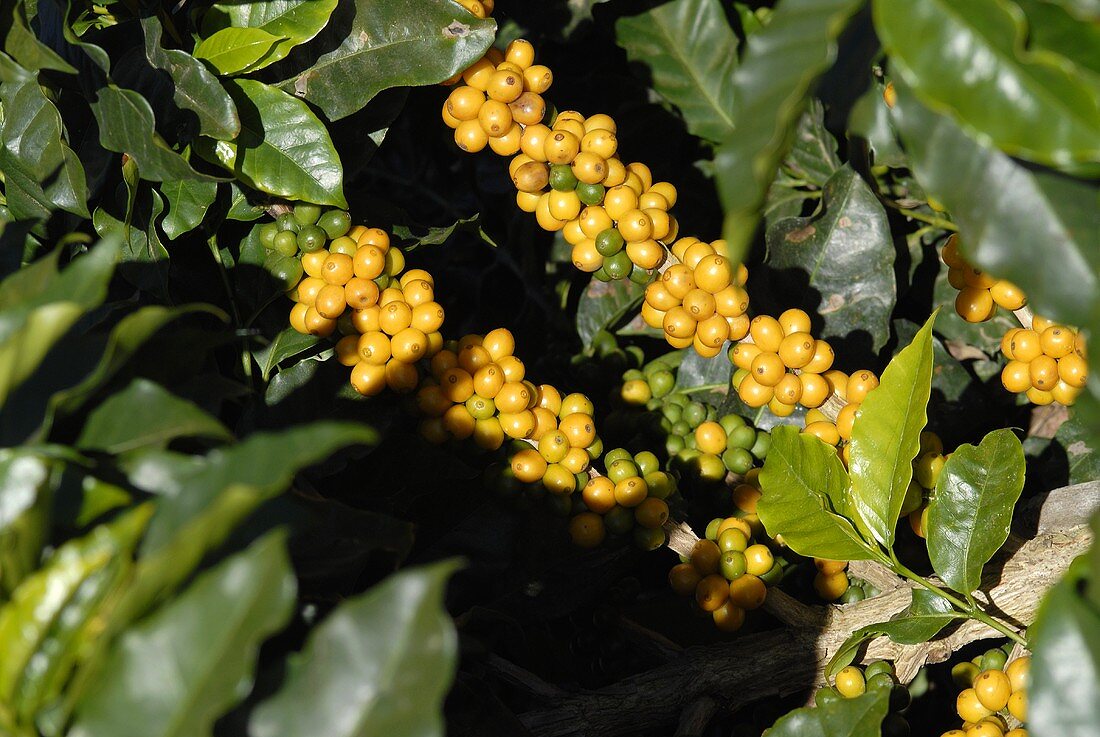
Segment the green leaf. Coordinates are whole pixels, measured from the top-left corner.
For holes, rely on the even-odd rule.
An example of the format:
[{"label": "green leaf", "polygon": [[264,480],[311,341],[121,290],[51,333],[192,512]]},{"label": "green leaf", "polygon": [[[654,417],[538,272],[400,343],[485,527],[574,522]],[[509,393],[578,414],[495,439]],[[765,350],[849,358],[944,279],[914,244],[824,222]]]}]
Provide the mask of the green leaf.
[{"label": "green leaf", "polygon": [[60,113],[34,78],[18,84],[5,83],[0,89],[0,101],[3,105],[4,114],[0,131],[0,165],[5,173],[5,194],[14,219],[44,219],[52,208],[59,208],[85,218],[89,216],[87,205],[88,193],[84,168],[66,140],[66,134]]},{"label": "green leaf", "polygon": [[611,330],[622,319],[633,312],[644,296],[645,288],[626,279],[603,282],[592,278],[581,295],[577,308],[576,319],[577,331],[586,350],[590,349],[594,337],[600,330]]},{"label": "green leaf", "polygon": [[199,737],[212,734],[214,721],[250,691],[258,649],[266,637],[284,627],[291,614],[297,589],[285,546],[285,536],[276,531],[202,575],[174,601],[122,635],[114,645],[100,677],[78,705],[71,737]]},{"label": "green leaf", "polygon": [[164,48],[161,44],[162,28],[157,16],[150,16],[140,19],[144,35],[144,53],[149,63],[155,68],[164,72],[170,77],[173,99],[178,106],[195,114],[198,119],[198,130],[201,134],[221,140],[230,140],[240,132],[240,122],[233,101],[215,77],[201,61],[181,50]]},{"label": "green leaf", "polygon": [[272,373],[282,361],[299,354],[317,344],[319,340],[316,336],[300,333],[293,328],[288,327],[275,336],[271,342],[262,348],[252,352],[253,357],[260,368],[262,377],[266,381],[270,379]]},{"label": "green leaf", "polygon": [[982,568],[1008,538],[1014,506],[1024,488],[1025,460],[1021,442],[1010,429],[1000,429],[987,434],[977,447],[967,444],[959,446],[948,459],[939,477],[928,511],[927,545],[932,565],[939,576],[951,589],[968,594],[980,587]]},{"label": "green leaf", "polygon": [[769,737],[879,737],[881,723],[889,711],[889,689],[875,689],[854,698],[844,698],[816,707],[799,708],[780,718],[768,732]]},{"label": "green leaf", "polygon": [[254,711],[249,726],[250,737],[313,737],[319,724],[324,724],[328,737],[387,737],[397,735],[441,736],[444,732],[441,705],[454,677],[457,655],[457,639],[453,624],[442,605],[446,582],[456,567],[452,562],[399,572],[359,597],[343,602],[313,631],[302,653],[294,660],[284,687]]},{"label": "green leaf", "polygon": [[311,40],[324,28],[338,4],[338,0],[246,0],[233,3],[216,3],[203,18],[204,29],[210,24],[218,27],[257,28],[282,39],[271,50],[264,60],[265,66],[285,57],[293,47]]},{"label": "green leaf", "polygon": [[260,61],[269,62],[265,58],[274,48],[283,39],[258,28],[224,28],[199,41],[194,48],[193,57],[207,61],[221,75],[229,75],[251,70],[252,67],[259,68],[267,64]]},{"label": "green leaf", "polygon": [[918,103],[908,90],[900,85],[893,116],[911,157],[913,169],[922,187],[948,207],[959,227],[962,246],[968,260],[978,267],[1016,283],[1028,295],[1031,306],[1038,313],[1070,324],[1088,325],[1100,311],[1100,225],[1095,216],[1100,190],[1084,183],[1020,165],[1007,156],[976,142],[945,116],[936,115]]},{"label": "green leaf", "polygon": [[1100,22],[1100,0],[1045,0],[1048,2],[1059,6],[1078,19],[1083,21],[1096,22]]},{"label": "green leaf", "polygon": [[819,313],[825,323],[820,338],[843,337],[857,330],[869,333],[874,351],[881,349],[890,338],[890,317],[896,302],[896,287],[894,271],[895,248],[886,214],[878,199],[861,177],[846,164],[826,181],[820,211],[810,218],[795,217],[779,220],[767,230],[768,264],[776,272],[773,279],[781,292],[806,293],[806,273],[810,291],[820,296],[817,304],[802,304],[809,311]]},{"label": "green leaf", "polygon": [[41,439],[47,435],[56,416],[74,413],[101,387],[125,365],[141,346],[166,324],[183,316],[201,312],[208,313],[224,321],[228,318],[220,310],[208,305],[184,305],[174,308],[153,305],[141,308],[121,319],[112,329],[102,352],[94,368],[75,385],[51,396],[36,439]]},{"label": "green leaf", "polygon": [[145,505],[126,513],[110,524],[98,526],[86,536],[69,541],[55,552],[40,570],[22,582],[9,602],[0,609],[0,645],[6,654],[0,665],[0,702],[12,705],[17,718],[28,726],[32,724],[41,706],[59,695],[66,677],[87,654],[88,644],[98,636],[100,627],[93,620],[104,599],[121,581],[130,564],[130,557],[150,517],[151,505]]},{"label": "green leaf", "polygon": [[392,87],[436,84],[464,69],[483,55],[494,39],[496,24],[492,19],[477,19],[452,0],[391,0],[387,2],[355,0],[353,16],[331,24],[319,37],[322,47],[332,49],[313,61],[311,66],[278,84],[281,89],[320,108],[329,120],[336,121],[359,110],[381,91]]},{"label": "green leaf", "polygon": [[21,66],[33,71],[44,69],[73,74],[78,72],[51,48],[39,40],[29,26],[26,11],[26,4],[22,2],[4,3],[4,8],[10,8],[10,24],[0,21],[0,28],[7,29],[7,35],[4,41],[4,51],[11,55]]},{"label": "green leaf", "polygon": [[325,127],[304,103],[275,88],[254,80],[241,79],[227,82],[228,89],[236,103],[241,117],[242,131],[236,142],[215,142],[212,152],[198,149],[200,153],[230,170],[249,186],[267,193],[296,200],[346,207],[342,186],[343,174],[341,162]]},{"label": "green leaf", "polygon": [[827,182],[841,167],[841,162],[837,154],[837,141],[826,128],[824,122],[824,107],[820,101],[813,99],[799,121],[790,151],[783,168],[819,188],[825,187]]},{"label": "green leaf", "polygon": [[836,56],[836,40],[847,24],[849,19],[863,4],[861,0],[784,0],[774,9],[766,26],[749,36],[741,66],[734,72],[735,133],[718,148],[715,159],[717,183],[726,215],[724,233],[734,260],[743,260],[753,239],[768,189],[774,178],[776,170],[790,148],[798,121],[805,107],[807,93],[816,78],[831,65]]},{"label": "green leaf", "polygon": [[168,543],[173,535],[192,517],[196,516],[222,492],[233,487],[253,489],[264,499],[274,497],[288,487],[297,471],[325,459],[337,449],[353,444],[372,444],[376,438],[374,431],[360,424],[329,422],[320,422],[275,433],[256,433],[232,447],[212,451],[204,457],[191,457],[183,464],[176,455],[147,450],[126,463],[131,482],[140,489],[160,494],[162,498],[143,546],[143,554],[153,553]]},{"label": "green leaf", "polygon": [[31,375],[52,347],[84,312],[102,303],[119,253],[118,241],[105,240],[83,257],[78,258],[64,271],[52,279],[34,298],[26,300],[0,312],[0,407],[5,403],[12,390]]},{"label": "green leaf", "polygon": [[1073,563],[1062,580],[1047,593],[1038,611],[1036,621],[1029,630],[1033,652],[1028,693],[1028,731],[1039,737],[1087,737],[1095,733],[1096,725],[1100,723],[1100,701],[1095,697],[1100,691],[1100,613],[1081,593],[1087,580],[1095,587],[1097,573],[1090,565],[1086,554]]},{"label": "green leaf", "polygon": [[919,644],[929,642],[945,627],[960,616],[945,599],[925,589],[913,589],[911,605],[888,621],[865,626],[853,632],[837,650],[825,669],[826,678],[832,680],[839,671],[852,663],[861,645],[879,636],[887,636],[897,644]]},{"label": "green leaf", "polygon": [[[1067,9],[1047,0],[1013,0],[1026,14],[1028,26],[1028,47],[1033,50],[1039,49],[1064,56],[1078,66],[1079,73],[1100,75],[1100,27],[1097,23],[1081,23]],[[1100,76],[1096,76],[1095,81],[1100,82]]]},{"label": "green leaf", "polygon": [[392,229],[391,237],[399,241],[400,246],[404,252],[409,253],[423,246],[440,245],[444,244],[457,232],[467,232],[475,234],[491,245],[495,246],[481,227],[481,214],[476,214],[467,218],[461,218],[446,226],[426,226],[403,224],[395,224]]},{"label": "green leaf", "polygon": [[890,110],[883,98],[883,86],[875,84],[859,98],[853,107],[849,117],[849,135],[864,138],[874,156],[873,163],[897,168],[906,166],[907,158],[902,150],[895,130],[890,118]]},{"label": "green leaf", "polygon": [[27,576],[38,568],[42,549],[46,541],[48,521],[47,513],[52,503],[51,463],[41,455],[17,449],[0,449],[0,487],[4,492],[0,497],[0,600],[4,600]]},{"label": "green leaf", "polygon": [[76,443],[76,447],[118,454],[149,446],[162,447],[171,440],[180,437],[204,437],[231,441],[232,435],[221,423],[192,403],[177,397],[159,385],[146,379],[135,379],[129,386],[104,400],[89,416]]},{"label": "green leaf", "polygon": [[815,437],[801,433],[791,425],[774,428],[771,434],[771,444],[760,478],[762,495],[758,503],[758,515],[770,535],[782,534],[787,546],[801,555],[840,560],[857,560],[872,559],[874,555],[846,515],[848,507],[847,494],[848,478],[836,451]]},{"label": "green leaf", "polygon": [[913,473],[912,462],[919,450],[919,435],[927,420],[926,410],[930,396],[933,364],[932,326],[936,317],[934,313],[919,331],[913,341],[895,356],[882,374],[879,386],[872,390],[863,401],[852,431],[849,469],[852,483],[852,497],[857,523],[886,548],[892,548],[896,526],[905,494]]},{"label": "green leaf", "polygon": [[1097,438],[1090,430],[1078,415],[1073,415],[1059,427],[1055,435],[1055,440],[1064,448],[1068,470],[1067,484],[1072,485],[1094,480],[1100,477],[1100,454],[1096,449]]},{"label": "green leaf", "polygon": [[907,0],[873,0],[875,27],[894,65],[922,100],[936,110],[947,112],[980,140],[987,141],[1009,154],[1071,171],[1099,173],[1100,165],[1100,86],[1091,85],[1074,73],[1075,67],[1062,56],[1024,50],[1025,22],[1020,8],[1000,0],[974,0],[964,3],[942,0],[914,3]]},{"label": "green leaf", "polygon": [[189,180],[175,180],[162,183],[158,190],[168,203],[168,210],[161,222],[161,226],[169,240],[173,240],[197,227],[201,223],[217,194],[218,183]]},{"label": "green leaf", "polygon": [[730,393],[730,381],[733,369],[727,353],[727,347],[723,345],[723,349],[718,355],[711,358],[705,358],[693,349],[687,349],[676,371],[676,388],[688,388],[706,385],[721,384],[724,388],[720,390],[714,390],[722,393]]},{"label": "green leaf", "polygon": [[89,102],[99,124],[101,145],[108,150],[126,154],[137,162],[142,180],[165,181],[183,179],[193,179],[210,181],[216,178],[198,172],[179,154],[169,148],[156,131],[153,111],[146,99],[136,92],[109,84],[95,90],[95,99]]},{"label": "green leaf", "polygon": [[690,133],[714,141],[723,141],[733,133],[733,87],[729,82],[737,63],[738,42],[727,20],[721,3],[717,0],[674,0],[635,16],[620,18],[615,24],[616,42],[626,50],[629,61],[648,67],[651,87],[681,111]]},{"label": "green leaf", "polygon": [[133,211],[122,219],[117,218],[102,207],[97,207],[92,214],[92,223],[98,235],[103,238],[112,237],[121,241],[123,245],[119,267],[120,273],[137,288],[167,297],[168,289],[169,253],[161,240],[156,224],[164,208],[163,200],[158,192],[147,186],[142,188],[135,200]]}]

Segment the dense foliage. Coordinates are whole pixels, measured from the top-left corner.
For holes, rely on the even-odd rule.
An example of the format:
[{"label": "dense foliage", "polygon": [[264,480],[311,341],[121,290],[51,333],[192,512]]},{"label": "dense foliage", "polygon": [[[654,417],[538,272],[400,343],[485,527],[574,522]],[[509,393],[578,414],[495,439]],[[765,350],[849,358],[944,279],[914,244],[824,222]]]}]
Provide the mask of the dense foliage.
[{"label": "dense foliage", "polygon": [[[242,0],[184,2],[1,0],[0,33],[0,735],[52,736],[562,734],[844,736],[938,734],[964,724],[966,737],[1021,735],[1085,737],[1100,725],[1100,562],[1083,526],[1100,498],[1100,379],[1087,373],[1085,341],[1100,328],[1100,6],[1093,0],[780,0],[776,1]],[[486,108],[480,73],[519,88]],[[377,324],[379,306],[397,302],[409,317],[393,330]],[[460,373],[482,390],[452,396],[443,383]],[[318,293],[326,283],[340,308],[321,314]],[[569,137],[530,149],[541,130]],[[483,360],[505,372],[500,380],[476,372]]]}]

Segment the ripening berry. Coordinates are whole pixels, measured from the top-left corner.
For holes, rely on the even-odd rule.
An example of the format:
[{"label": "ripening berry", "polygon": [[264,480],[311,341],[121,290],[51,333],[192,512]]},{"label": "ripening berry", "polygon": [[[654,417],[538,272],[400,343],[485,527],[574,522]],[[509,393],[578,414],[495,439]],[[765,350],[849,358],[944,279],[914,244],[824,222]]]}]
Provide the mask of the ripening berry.
[{"label": "ripening berry", "polygon": [[973,688],[967,688],[959,693],[956,702],[956,710],[960,718],[966,721],[976,723],[994,712],[982,704]]},{"label": "ripening berry", "polygon": [[784,336],[782,328],[778,321],[774,318],[766,315],[759,315],[750,322],[750,332],[755,344],[763,351],[777,353]]},{"label": "ripening berry", "polygon": [[592,512],[582,512],[571,519],[569,525],[570,536],[573,543],[583,548],[594,548],[602,543],[606,534],[603,520],[599,515]]},{"label": "ripening berry", "polygon": [[863,694],[866,690],[866,681],[863,673],[858,667],[850,665],[840,670],[837,674],[835,680],[835,687],[838,692],[846,698],[854,698]]},{"label": "ripening berry", "polygon": [[1007,706],[1012,690],[1008,676],[1002,670],[987,670],[980,673],[973,682],[972,688],[981,704],[992,712],[999,711]]},{"label": "ripening berry", "polygon": [[668,576],[669,583],[674,592],[682,596],[694,595],[697,586],[702,579],[696,568],[689,563],[682,563],[674,566],[670,569]]},{"label": "ripening berry", "polygon": [[1018,658],[1007,665],[1004,671],[1009,680],[1011,689],[1014,692],[1026,690],[1029,686],[1030,657],[1025,657]]},{"label": "ripening berry", "polygon": [[766,598],[767,590],[765,584],[758,576],[747,573],[728,583],[729,598],[735,605],[748,610],[756,609],[763,605]]},{"label": "ripening berry", "polygon": [[712,612],[723,606],[730,597],[730,590],[728,581],[721,575],[714,573],[704,577],[697,586],[695,591],[696,601],[700,608],[708,612]]}]

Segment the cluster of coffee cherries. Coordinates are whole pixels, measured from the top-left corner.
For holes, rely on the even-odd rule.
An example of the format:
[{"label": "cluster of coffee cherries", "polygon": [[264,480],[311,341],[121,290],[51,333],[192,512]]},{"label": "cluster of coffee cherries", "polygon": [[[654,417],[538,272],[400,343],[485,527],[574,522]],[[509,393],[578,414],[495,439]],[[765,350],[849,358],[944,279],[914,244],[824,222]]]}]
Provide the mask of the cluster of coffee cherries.
[{"label": "cluster of coffee cherries", "polygon": [[1088,369],[1084,336],[1071,327],[1054,323],[1035,315],[1030,328],[1018,328],[1007,331],[1001,342],[1001,352],[1008,361],[1001,374],[1003,387],[1014,393],[1025,393],[1029,401],[1038,405],[1046,405],[1055,402],[1067,406],[1072,405],[1087,383]]},{"label": "cluster of coffee cherries", "polygon": [[687,556],[682,556],[682,562],[672,567],[669,573],[669,584],[678,595],[693,596],[698,609],[710,614],[717,629],[733,633],[744,624],[746,611],[762,607],[767,595],[767,585],[777,583],[784,571],[767,544],[754,541],[764,536],[758,521],[753,524],[743,517],[716,518],[708,525],[706,538],[697,541]]},{"label": "cluster of coffee cherries", "polygon": [[958,235],[952,234],[947,240],[941,253],[941,258],[949,268],[948,277],[950,285],[959,291],[955,301],[955,311],[965,320],[972,323],[984,322],[994,317],[999,307],[1012,312],[1023,308],[1027,303],[1026,295],[1015,285],[1007,280],[999,279],[968,264],[958,251]]},{"label": "cluster of coffee cherries", "polygon": [[732,383],[742,401],[752,408],[767,405],[772,413],[781,417],[791,415],[798,404],[810,409],[821,406],[836,387],[823,375],[830,370],[834,359],[833,349],[826,341],[813,338],[810,333],[811,323],[807,312],[797,309],[789,309],[776,318],[765,315],[756,316],[749,324],[748,337],[729,348],[729,358],[736,368],[732,378]]},{"label": "cluster of coffee cherries", "polygon": [[927,530],[927,513],[929,500],[950,453],[944,454],[943,442],[935,432],[925,431],[920,434],[920,442],[918,454],[913,463],[913,475],[902,503],[901,514],[907,515],[913,532],[919,537],[924,538]]},{"label": "cluster of coffee cherries", "polygon": [[837,370],[828,370],[821,376],[829,386],[830,392],[846,402],[833,419],[817,408],[811,409],[805,415],[803,432],[817,437],[824,442],[837,448],[838,454],[846,467],[850,461],[850,442],[854,423],[858,417],[860,407],[869,392],[879,385],[878,377],[870,370],[859,370],[849,375]]},{"label": "cluster of coffee cherries", "polygon": [[1027,693],[1030,663],[1030,657],[1020,657],[1007,664],[1002,650],[992,650],[974,661],[956,666],[951,672],[958,684],[964,687],[957,697],[956,710],[963,723],[961,728],[947,731],[940,737],[1028,737],[1025,725],[1027,710]]},{"label": "cluster of coffee cherries", "polygon": [[641,428],[646,440],[663,444],[672,467],[684,476],[704,482],[720,482],[727,479],[728,473],[743,476],[765,459],[770,445],[770,435],[765,431],[756,429],[741,416],[733,413],[721,414],[715,406],[690,399],[689,395],[675,390],[678,355],[669,353],[653,360],[640,369],[631,369],[624,372],[620,395],[626,406],[645,407],[646,413],[641,421],[631,420],[632,424]]},{"label": "cluster of coffee cherries", "polygon": [[604,455],[605,475],[594,474],[582,488],[580,504],[570,523],[570,534],[575,543],[583,547],[594,547],[602,542],[606,533],[621,535],[633,530],[635,544],[641,549],[652,550],[662,546],[667,539],[663,526],[669,517],[669,503],[676,500],[677,484],[673,476],[661,470],[658,458],[651,452],[643,451],[633,455],[625,448],[613,448]]},{"label": "cluster of coffee cherries", "polygon": [[911,702],[911,694],[906,686],[898,682],[893,665],[888,661],[874,661],[863,668],[853,665],[846,666],[836,674],[833,685],[819,689],[815,694],[814,700],[817,707],[842,699],[857,698],[865,693],[881,690],[889,692],[889,711],[881,726],[881,734],[885,737],[907,737],[910,733],[910,727],[903,714]]},{"label": "cluster of coffee cherries", "polygon": [[[265,250],[264,268],[289,290],[294,288],[302,279],[304,266],[302,259],[306,254],[316,253],[336,245],[337,249],[348,246],[347,242],[338,242],[350,229],[350,216],[346,211],[335,209],[324,211],[317,205],[303,203],[295,206],[292,211],[282,213],[273,221],[259,226],[256,232],[259,241]],[[324,323],[314,314],[313,323],[318,324]]]},{"label": "cluster of coffee cherries", "polygon": [[[1022,317],[1025,327],[1012,329],[1006,332],[1001,341],[1001,352],[1008,361],[1001,374],[1002,385],[1010,392],[1026,394],[1029,401],[1038,405],[1057,403],[1068,406],[1073,404],[1087,382],[1088,370],[1084,337],[1077,329],[1034,315],[1027,327],[1028,317]],[[955,303],[956,312],[967,321],[977,323],[991,319],[1000,307],[1010,311],[1021,310],[1027,303],[1026,295],[1010,281],[999,280],[967,263],[959,253],[957,237],[952,234],[945,243],[941,256],[949,268],[948,277],[952,286],[959,290]]]},{"label": "cluster of coffee cherries", "polygon": [[443,105],[442,118],[453,129],[456,143],[463,151],[476,152],[488,147],[501,156],[512,156],[508,171],[517,189],[517,206],[535,215],[540,226],[550,232],[560,231],[571,246],[574,266],[603,280],[627,278],[645,284],[669,255],[662,243],[674,239],[679,226],[669,211],[677,200],[676,188],[668,182],[655,182],[648,167],[638,162],[625,164],[618,156],[615,120],[606,114],[585,116],[575,111],[561,111],[547,121],[547,106],[542,96],[554,81],[551,69],[534,63],[534,49],[528,41],[516,38],[503,52],[493,49],[460,75],[463,84],[453,90]]},{"label": "cluster of coffee cherries", "polygon": [[693,237],[679,238],[673,245],[672,253],[679,261],[663,271],[660,279],[647,286],[641,314],[647,325],[662,331],[668,343],[676,348],[692,347],[702,356],[707,358],[718,356],[726,340],[741,340],[749,331],[748,305],[750,300],[744,288],[749,273],[744,265],[736,266],[728,259],[725,240],[704,243]]}]

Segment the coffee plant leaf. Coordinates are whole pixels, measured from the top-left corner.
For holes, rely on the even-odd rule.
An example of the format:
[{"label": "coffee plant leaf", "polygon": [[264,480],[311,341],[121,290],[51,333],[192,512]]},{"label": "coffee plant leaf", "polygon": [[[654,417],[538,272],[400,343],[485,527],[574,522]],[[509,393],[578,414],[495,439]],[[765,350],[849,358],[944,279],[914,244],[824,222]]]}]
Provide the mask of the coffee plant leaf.
[{"label": "coffee plant leaf", "polygon": [[214,182],[187,180],[164,181],[159,187],[159,193],[167,203],[167,209],[160,223],[162,229],[169,240],[174,240],[199,226],[207,214],[217,195],[218,184]]},{"label": "coffee plant leaf", "polygon": [[259,29],[281,39],[264,57],[262,67],[285,57],[293,48],[314,38],[325,26],[338,4],[338,0],[255,0],[237,3],[216,3],[203,17],[203,30],[207,33],[229,27]]},{"label": "coffee plant leaf", "polygon": [[626,50],[629,61],[646,68],[647,81],[671,104],[679,110],[690,132],[702,138],[717,142],[723,141],[734,132],[733,86],[728,83],[738,61],[738,43],[719,0],[674,0],[637,15],[621,18],[616,23],[616,42]]},{"label": "coffee plant leaf", "polygon": [[231,28],[222,28],[196,44],[193,55],[211,65],[219,75],[231,75],[260,68],[265,65],[275,46],[285,39],[258,28]]},{"label": "coffee plant leaf", "polygon": [[768,733],[773,737],[878,737],[881,733],[881,725],[889,710],[889,689],[874,689],[854,698],[842,698],[820,706],[799,708],[779,719]]},{"label": "coffee plant leaf", "polygon": [[926,409],[930,398],[933,364],[932,326],[935,319],[935,313],[919,331],[913,341],[894,357],[882,374],[880,384],[868,394],[862,403],[852,431],[849,470],[851,477],[853,506],[859,526],[887,549],[893,545],[896,526],[906,491],[913,474],[912,461],[919,451],[919,436],[927,421]]},{"label": "coffee plant leaf", "polygon": [[315,733],[316,725],[325,724],[330,737],[384,737],[398,733],[437,736],[443,735],[442,703],[452,681],[457,660],[457,637],[453,623],[442,606],[446,583],[457,566],[448,562],[397,572],[361,596],[342,602],[313,632],[300,655],[292,660],[287,680],[276,694],[258,706],[248,723],[251,737],[306,737]]},{"label": "coffee plant leaf", "polygon": [[968,594],[980,586],[982,568],[1007,539],[1014,507],[1024,487],[1025,461],[1022,444],[1011,430],[1001,429],[987,434],[978,445],[963,444],[956,449],[947,460],[937,481],[935,491],[928,509],[927,542],[930,559],[937,574],[952,589]]},{"label": "coffee plant leaf", "polygon": [[279,333],[266,346],[252,352],[254,359],[260,367],[262,379],[268,380],[280,363],[309,349],[316,345],[320,341],[316,336],[301,333],[293,328],[288,327]]},{"label": "coffee plant leaf", "polygon": [[645,288],[627,279],[604,282],[592,278],[582,293],[577,308],[576,321],[577,332],[585,349],[590,350],[595,336],[602,330],[611,331],[640,304],[645,292]]}]

